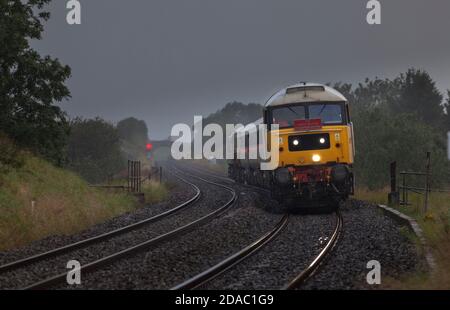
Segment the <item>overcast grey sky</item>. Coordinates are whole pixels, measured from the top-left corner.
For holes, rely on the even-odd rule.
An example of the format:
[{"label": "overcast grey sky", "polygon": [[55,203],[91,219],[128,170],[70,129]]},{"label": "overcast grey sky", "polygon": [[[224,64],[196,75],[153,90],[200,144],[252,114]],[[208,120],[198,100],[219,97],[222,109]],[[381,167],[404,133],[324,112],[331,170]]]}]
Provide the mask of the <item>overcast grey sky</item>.
[{"label": "overcast grey sky", "polygon": [[382,0],[382,25],[371,26],[366,23],[367,0],[122,0],[82,0],[82,25],[69,26],[66,22],[66,0],[55,0],[50,9],[53,18],[47,23],[43,41],[34,44],[42,53],[52,55],[72,67],[73,75],[68,84],[72,93],[72,99],[62,105],[70,116],[101,117],[115,122],[131,115],[146,121],[152,138],[167,138],[173,124],[179,122],[192,123],[194,114],[205,116],[233,100],[262,103],[278,89],[298,81],[331,82],[342,81],[356,83],[367,77],[393,77],[413,66],[429,71],[442,91],[450,87],[450,0]]}]

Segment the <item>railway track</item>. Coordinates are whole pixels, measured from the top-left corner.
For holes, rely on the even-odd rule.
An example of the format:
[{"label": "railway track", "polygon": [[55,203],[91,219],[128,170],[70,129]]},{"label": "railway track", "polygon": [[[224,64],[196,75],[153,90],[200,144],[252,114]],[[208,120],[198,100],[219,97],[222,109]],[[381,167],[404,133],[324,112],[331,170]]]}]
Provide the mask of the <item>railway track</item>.
[{"label": "railway track", "polygon": [[328,241],[324,248],[319,253],[303,271],[299,274],[290,282],[282,289],[289,290],[298,288],[310,278],[316,272],[317,272],[324,261],[331,252],[336,245],[339,239],[339,237],[342,231],[343,224],[343,220],[342,216],[338,210],[336,213],[336,222],[334,230],[332,234],[328,239]]},{"label": "railway track", "polygon": [[277,237],[286,226],[288,223],[289,215],[285,215],[277,225],[269,232],[248,246],[233,255],[228,257],[214,266],[192,278],[172,288],[171,290],[184,290],[196,288],[212,280],[234,266],[238,264],[255,253],[268,243]]},{"label": "railway track", "polygon": [[[173,239],[200,226],[205,224],[231,207],[237,201],[237,195],[233,189],[224,185],[195,176],[190,176],[203,182],[223,189],[231,193],[231,197],[220,207],[200,218],[187,224],[153,238],[127,248],[86,264],[82,266],[80,271],[84,274],[95,271],[102,267],[125,257],[131,255],[147,250],[162,243]],[[0,273],[20,269],[41,261],[55,258],[63,254],[71,252],[91,244],[102,242],[113,237],[139,228],[145,225],[162,219],[195,203],[200,198],[201,192],[197,186],[178,175],[176,177],[194,187],[196,194],[189,200],[165,212],[148,219],[110,232],[72,244],[46,252],[0,266]],[[67,271],[29,285],[23,289],[29,290],[34,289],[45,289],[53,287],[66,281]]]},{"label": "railway track", "polygon": [[[185,290],[197,288],[211,281],[232,268],[242,262],[278,236],[287,225],[289,220],[289,216],[287,213],[276,226],[269,232],[248,246],[232,255],[205,271],[173,287],[172,290]],[[307,267],[285,286],[281,289],[286,290],[292,290],[298,288],[317,272],[325,260],[337,244],[340,235],[342,231],[343,223],[343,218],[339,211],[336,211],[336,219],[334,229],[326,244],[322,249],[317,256],[314,257]],[[190,167],[192,169],[209,176],[229,182],[234,183],[233,180],[203,170],[198,168]],[[245,187],[254,188],[254,186],[244,185]],[[264,189],[255,188],[263,191]]]},{"label": "railway track", "polygon": [[193,187],[195,191],[195,195],[188,200],[169,210],[138,222],[107,232],[103,234],[86,239],[64,246],[45,252],[5,264],[0,266],[0,273],[8,272],[12,270],[26,266],[43,260],[50,259],[63,254],[85,247],[94,243],[105,241],[115,236],[139,229],[139,228],[167,217],[189,206],[195,202],[200,198],[201,192],[197,186],[181,177],[174,175],[180,180]]},{"label": "railway track", "polygon": [[[87,239],[69,245],[0,266],[0,273],[22,268],[40,261],[54,258],[89,245],[107,240],[113,237],[139,228],[145,225],[162,219],[195,203],[200,198],[201,192],[200,188],[194,184],[186,180],[186,178],[195,178],[201,181],[224,189],[231,193],[231,198],[218,208],[202,217],[185,225],[169,231],[158,236],[116,252],[112,254],[90,262],[82,266],[80,271],[83,275],[98,270],[107,265],[131,255],[148,250],[164,242],[170,241],[207,223],[226,211],[235,204],[238,197],[234,188],[210,180],[212,178],[234,184],[232,180],[193,167],[181,170],[174,166],[175,176],[195,189],[195,195],[187,201],[165,212],[139,222]],[[286,213],[271,230],[247,246],[208,269],[185,281],[173,287],[172,290],[182,290],[199,288],[243,262],[279,236],[288,224],[290,216]],[[342,228],[342,216],[336,212],[336,225],[326,245],[304,270],[282,289],[294,289],[299,287],[317,271],[326,257],[332,250],[338,241]],[[67,276],[67,271],[29,285],[22,289],[48,289],[65,283]],[[190,170],[198,172],[194,175],[186,172]],[[253,186],[244,185],[244,187],[253,188]],[[205,174],[211,178],[204,179]]]}]

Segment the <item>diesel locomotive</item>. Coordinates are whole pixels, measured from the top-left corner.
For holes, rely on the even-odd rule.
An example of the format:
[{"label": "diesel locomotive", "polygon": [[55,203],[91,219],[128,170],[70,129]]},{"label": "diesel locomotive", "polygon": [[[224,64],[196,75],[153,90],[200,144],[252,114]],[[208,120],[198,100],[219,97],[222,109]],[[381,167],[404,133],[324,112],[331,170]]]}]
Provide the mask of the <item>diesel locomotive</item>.
[{"label": "diesel locomotive", "polygon": [[[262,118],[253,123],[257,129],[260,123],[267,127],[267,139],[258,139],[257,144],[265,143],[271,154],[278,152],[278,165],[273,171],[261,170],[260,166],[261,158],[251,159],[247,156],[243,159],[235,159],[228,161],[228,176],[238,182],[266,188],[270,190],[273,198],[283,203],[292,203],[299,207],[309,207],[319,205],[336,206],[354,193],[354,183],[353,166],[355,154],[354,133],[348,102],[344,96],[336,90],[325,85],[312,83],[300,83],[283,89],[272,96],[264,106]],[[247,142],[243,145],[235,144],[235,153],[248,153],[252,146]],[[236,139],[242,138],[251,134],[248,130],[237,130],[234,134]],[[275,133],[279,142],[277,149],[271,148],[270,141]]]}]

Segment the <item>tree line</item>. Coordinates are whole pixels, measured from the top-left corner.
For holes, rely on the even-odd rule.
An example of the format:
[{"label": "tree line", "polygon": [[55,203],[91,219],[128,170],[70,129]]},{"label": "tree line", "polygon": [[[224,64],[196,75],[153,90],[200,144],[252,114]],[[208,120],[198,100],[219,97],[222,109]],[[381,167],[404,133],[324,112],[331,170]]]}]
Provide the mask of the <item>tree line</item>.
[{"label": "tree line", "polygon": [[[430,151],[432,155],[433,182],[435,186],[450,182],[450,167],[446,154],[446,134],[450,129],[450,91],[448,91],[445,99],[430,76],[426,71],[412,68],[393,79],[368,78],[364,81],[356,85],[340,82],[330,85],[342,93],[349,101],[355,133],[356,155],[354,168],[358,184],[373,189],[383,188],[389,184],[389,163],[397,161],[399,170],[405,170],[424,171],[425,165],[426,152]],[[217,123],[223,126],[228,123],[239,123],[246,124],[262,117],[262,105],[252,103],[248,104],[237,102],[230,102],[222,109],[212,114],[203,121],[204,125],[211,123]]]},{"label": "tree line", "polygon": [[372,189],[386,186],[389,181],[389,162],[397,161],[399,170],[425,171],[425,164],[426,152],[430,151],[432,155],[432,161],[433,181],[436,186],[446,183],[450,183],[450,167],[446,154],[446,134],[450,129],[450,102],[448,90],[446,100],[437,88],[435,83],[426,71],[412,68],[393,79],[367,79],[355,86],[345,83],[338,83],[332,86],[343,93],[350,102],[355,130],[356,147],[355,170],[358,182]]}]

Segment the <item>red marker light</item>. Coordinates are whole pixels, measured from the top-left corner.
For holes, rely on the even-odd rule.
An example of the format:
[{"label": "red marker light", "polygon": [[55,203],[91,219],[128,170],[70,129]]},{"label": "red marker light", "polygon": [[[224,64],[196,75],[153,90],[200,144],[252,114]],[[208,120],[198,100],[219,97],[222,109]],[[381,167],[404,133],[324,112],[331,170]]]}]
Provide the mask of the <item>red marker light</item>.
[{"label": "red marker light", "polygon": [[151,151],[153,147],[154,146],[150,143],[147,143],[146,146],[147,151]]}]

